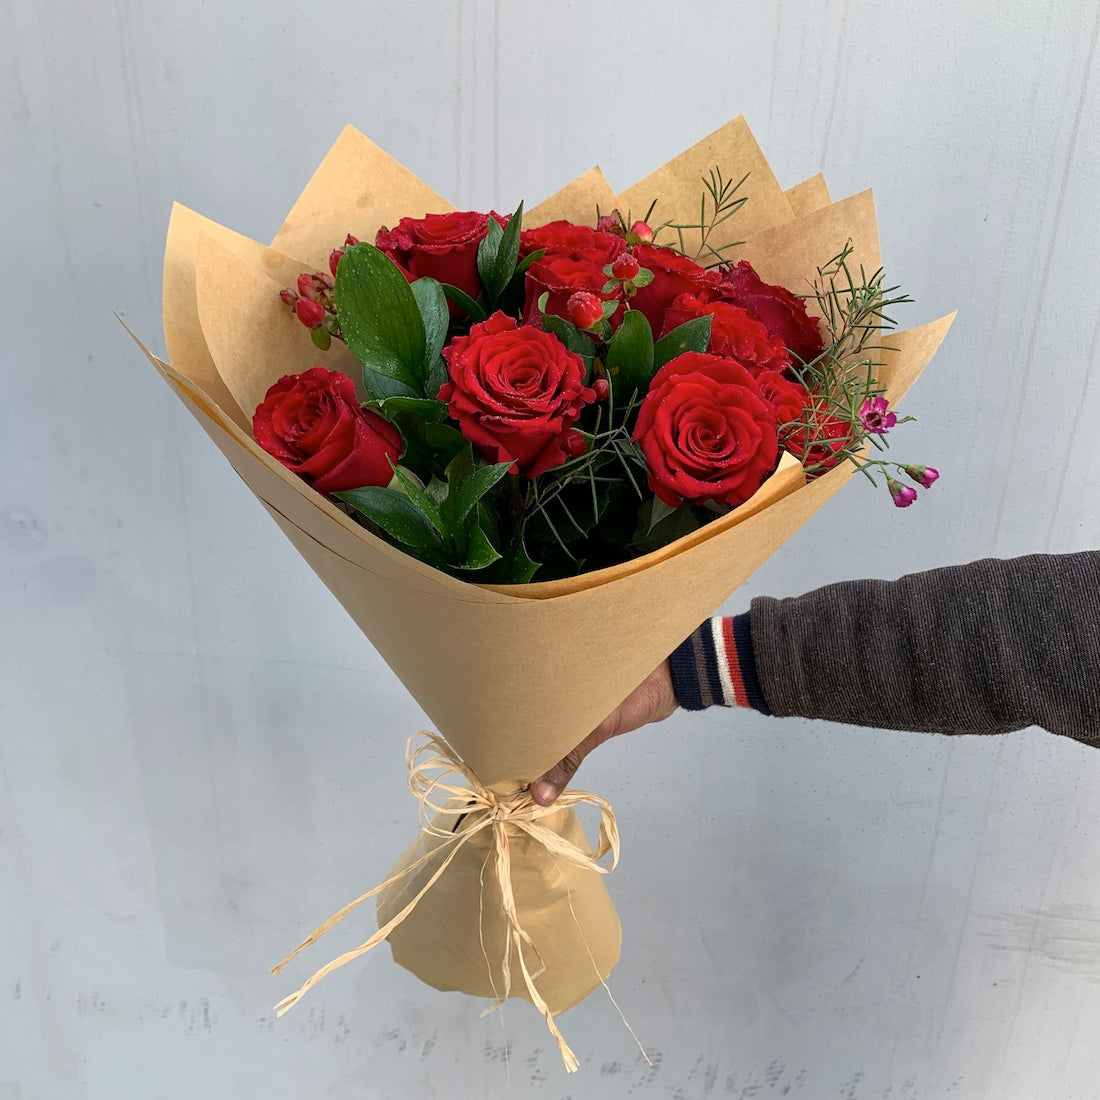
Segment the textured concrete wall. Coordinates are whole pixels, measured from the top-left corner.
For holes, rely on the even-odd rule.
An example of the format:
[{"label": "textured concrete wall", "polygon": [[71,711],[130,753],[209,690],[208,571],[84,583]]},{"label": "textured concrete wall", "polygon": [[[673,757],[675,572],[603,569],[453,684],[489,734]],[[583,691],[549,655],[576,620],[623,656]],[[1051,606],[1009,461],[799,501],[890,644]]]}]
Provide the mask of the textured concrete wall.
[{"label": "textured concrete wall", "polygon": [[294,982],[265,971],[313,923],[379,877],[416,829],[403,788],[402,743],[424,720],[406,694],[120,331],[111,310],[158,344],[161,247],[173,198],[257,238],[269,238],[331,139],[350,120],[459,205],[508,207],[540,197],[597,161],[623,187],[738,112],[745,113],[785,185],[823,169],[836,195],[874,186],[888,269],[918,301],[901,318],[911,325],[959,308],[957,327],[907,404],[906,448],[943,470],[941,483],[904,514],[855,483],[773,558],[728,605],[762,592],[788,595],[846,576],[887,576],[979,556],[1097,546],[1100,131],[1096,2],[948,2],[508,2],[150,4],[2,5],[0,200],[3,433],[0,437],[0,1100],[193,1100],[197,1098],[592,1097],[1094,1098],[1100,1076],[1100,855],[1096,844],[1100,754],[1035,730],[977,743],[715,712],[677,719],[606,748],[584,768],[584,782],[614,800],[626,850],[612,887],[626,920],[624,957],[611,986],[655,1063],[644,1064],[607,1000],[597,995],[562,1019],[584,1069],[567,1080],[538,1018],[523,1005],[483,1020],[478,1003],[424,988],[381,953],[332,979],[278,1024],[269,1008]]}]

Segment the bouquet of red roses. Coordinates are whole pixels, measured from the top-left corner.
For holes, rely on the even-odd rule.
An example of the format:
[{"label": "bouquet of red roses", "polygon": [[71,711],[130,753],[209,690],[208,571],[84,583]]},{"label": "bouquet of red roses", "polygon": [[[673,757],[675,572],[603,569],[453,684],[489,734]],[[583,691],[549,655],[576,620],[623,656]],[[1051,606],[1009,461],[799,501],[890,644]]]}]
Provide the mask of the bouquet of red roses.
[{"label": "bouquet of red roses", "polygon": [[[732,122],[619,196],[595,169],[526,214],[460,213],[357,132],[344,131],[267,249],[177,206],[165,258],[165,331],[172,364],[153,362],[441,731],[410,755],[410,788],[433,815],[389,877],[303,941],[305,948],[359,902],[376,896],[380,931],[314,975],[283,1008],[331,970],[388,938],[396,958],[433,985],[492,997],[525,996],[539,1008],[575,1069],[553,1017],[601,984],[619,956],[620,927],[602,879],[619,846],[612,811],[598,796],[568,791],[551,810],[533,803],[526,785],[561,757],[856,470],[885,477],[894,502],[904,507],[937,472],[869,455],[899,419],[891,409],[943,340],[951,317],[880,340],[889,306],[903,300],[883,285],[870,193],[833,204],[819,176],[784,193],[741,119]],[[588,845],[573,808],[588,801],[601,811],[600,840]]]},{"label": "bouquet of red roses", "polygon": [[[395,229],[379,228],[373,247],[351,235],[329,256],[329,271],[306,272],[280,294],[323,352],[342,341],[361,364],[361,382],[322,366],[280,378],[252,417],[256,442],[314,487],[342,502],[366,527],[436,568],[465,579],[507,584],[551,579],[618,564],[677,540],[752,498],[787,452],[813,477],[848,459],[862,468],[885,467],[930,486],[935,470],[859,455],[867,438],[882,437],[896,422],[866,352],[870,336],[890,324],[883,310],[901,301],[882,288],[880,272],[854,280],[846,249],[817,270],[813,298],[825,317],[818,319],[788,288],[765,284],[747,259],[732,266],[709,238],[744,203],[717,167],[708,178],[698,225],[658,225],[594,211],[594,227],[561,220],[522,230],[523,204],[510,218],[470,211],[401,218]],[[690,228],[713,261],[705,267],[678,249]],[[916,491],[887,475],[896,504],[910,504]]]}]

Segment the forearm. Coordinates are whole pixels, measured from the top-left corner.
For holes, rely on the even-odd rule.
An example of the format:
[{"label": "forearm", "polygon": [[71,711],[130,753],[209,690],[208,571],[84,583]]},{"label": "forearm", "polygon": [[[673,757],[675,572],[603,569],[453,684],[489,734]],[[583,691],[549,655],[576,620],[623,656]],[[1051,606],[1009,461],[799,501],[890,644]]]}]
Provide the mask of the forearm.
[{"label": "forearm", "polygon": [[[832,585],[793,599],[754,599],[749,616],[707,622],[672,657],[674,680],[682,706],[747,705],[780,716],[801,716],[875,727],[959,733],[995,733],[1036,725],[1086,742],[1100,738],[1100,551],[1081,554],[984,561],[911,575],[894,582],[858,581]],[[754,701],[746,687],[754,682],[758,696]]]}]

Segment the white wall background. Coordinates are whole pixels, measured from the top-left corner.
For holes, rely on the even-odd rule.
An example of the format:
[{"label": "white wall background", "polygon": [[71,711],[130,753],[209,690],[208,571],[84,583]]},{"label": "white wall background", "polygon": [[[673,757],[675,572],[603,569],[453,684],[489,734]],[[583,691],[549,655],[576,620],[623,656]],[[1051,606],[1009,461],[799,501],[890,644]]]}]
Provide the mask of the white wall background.
[{"label": "white wall background", "polygon": [[0,2],[3,431],[0,470],[0,1100],[117,1100],[594,1097],[1083,1098],[1100,1094],[1100,826],[1100,753],[1038,732],[959,741],[716,712],[679,718],[606,748],[584,768],[584,783],[614,800],[627,847],[612,887],[625,918],[625,951],[611,985],[656,1064],[647,1068],[607,1002],[596,996],[562,1018],[584,1068],[566,1079],[539,1020],[524,1004],[482,1021],[479,1003],[424,988],[381,953],[331,979],[278,1024],[269,1008],[294,982],[265,971],[301,933],[386,870],[416,828],[403,786],[402,745],[423,719],[410,699],[117,326],[112,309],[158,346],[161,247],[173,198],[257,238],[268,239],[341,125],[350,120],[459,205],[508,207],[536,200],[596,162],[623,187],[735,114],[745,113],[785,185],[823,169],[836,196],[874,185],[888,268],[917,300],[907,325],[959,308],[957,327],[908,402],[907,450],[939,466],[944,479],[906,513],[854,483],[762,569],[728,607],[856,575],[888,576],[973,557],[1098,546],[1100,85],[1096,0],[643,2],[212,3]]}]

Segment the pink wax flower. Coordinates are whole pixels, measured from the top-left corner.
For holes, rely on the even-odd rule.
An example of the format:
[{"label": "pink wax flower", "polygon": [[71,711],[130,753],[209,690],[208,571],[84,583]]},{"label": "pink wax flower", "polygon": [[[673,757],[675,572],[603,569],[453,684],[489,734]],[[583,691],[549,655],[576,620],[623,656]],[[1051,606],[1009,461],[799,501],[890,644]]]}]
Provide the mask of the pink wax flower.
[{"label": "pink wax flower", "polygon": [[887,485],[893,499],[895,506],[902,508],[909,507],[917,498],[917,491],[911,487],[904,485],[892,477],[887,476]]},{"label": "pink wax flower", "polygon": [[905,473],[912,479],[926,489],[931,487],[935,481],[940,477],[939,472],[933,467],[922,465],[907,465],[903,467]]},{"label": "pink wax flower", "polygon": [[897,415],[889,410],[889,403],[886,398],[879,396],[865,400],[859,411],[859,417],[865,431],[880,435],[884,434],[897,423]]}]

